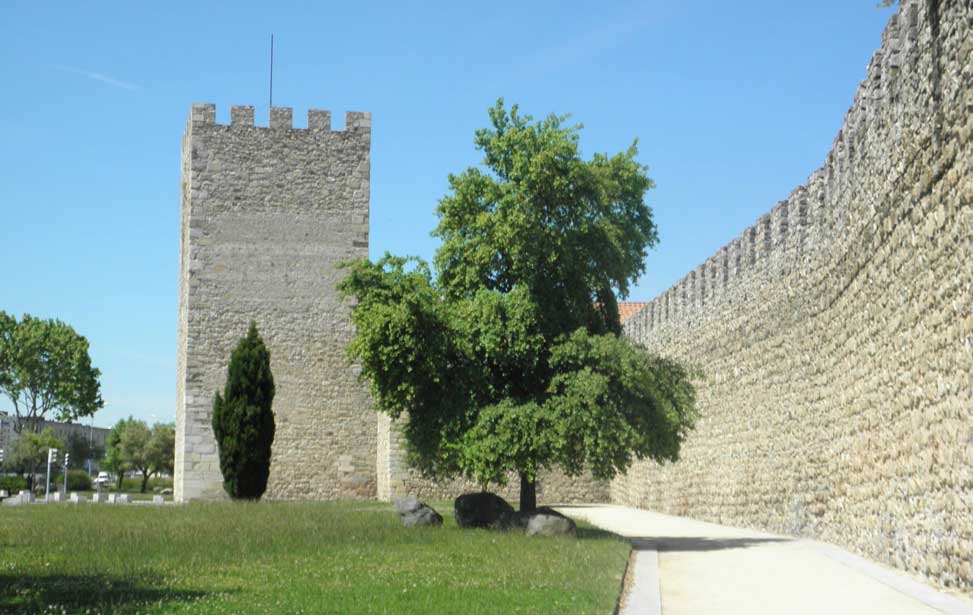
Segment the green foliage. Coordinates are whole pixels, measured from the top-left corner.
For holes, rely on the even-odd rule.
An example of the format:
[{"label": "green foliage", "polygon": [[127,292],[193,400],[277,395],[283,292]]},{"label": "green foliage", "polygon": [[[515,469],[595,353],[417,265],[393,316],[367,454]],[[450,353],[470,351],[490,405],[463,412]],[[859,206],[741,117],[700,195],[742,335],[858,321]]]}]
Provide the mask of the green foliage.
[{"label": "green foliage", "polygon": [[[574,475],[589,467],[596,477],[609,478],[626,469],[634,459],[672,460],[696,416],[692,374],[676,363],[650,355],[621,336],[616,296],[623,298],[643,268],[647,250],[657,242],[656,229],[643,195],[654,185],[636,159],[635,144],[622,154],[581,159],[577,127],[565,127],[563,117],[552,116],[537,122],[500,103],[490,110],[492,128],[476,131],[476,145],[484,154],[484,167],[449,176],[450,193],[439,202],[437,235],[443,242],[435,257],[436,275],[421,260],[387,255],[374,264],[365,260],[344,265],[350,270],[338,289],[358,300],[353,312],[356,335],[349,347],[350,359],[359,362],[379,410],[396,417],[408,414],[405,432],[411,462],[429,476],[464,475],[481,483],[504,483],[513,471],[530,490],[540,469],[555,465]],[[533,505],[533,496],[522,493],[521,507]]]},{"label": "green foliage", "polygon": [[101,464],[102,468],[117,475],[116,489],[121,490],[125,473],[133,471],[141,473],[140,492],[145,493],[151,476],[158,473],[172,474],[174,462],[174,426],[170,424],[156,424],[151,428],[143,421],[130,417],[120,420],[110,431],[106,440],[106,455]]},{"label": "green foliage", "polygon": [[46,465],[50,448],[55,448],[62,452],[64,444],[54,433],[52,429],[49,427],[39,432],[25,431],[16,439],[10,453],[10,466],[23,473],[27,474],[29,483],[33,484],[35,476],[42,467]]},{"label": "green foliage", "polygon": [[[67,491],[88,491],[92,489],[92,480],[89,474],[82,470],[69,470],[67,476]],[[59,473],[52,478],[53,487],[60,489],[63,484],[64,477],[63,473]]]},{"label": "green foliage", "polygon": [[154,473],[172,474],[174,470],[175,440],[175,426],[171,423],[157,423],[152,427],[147,453],[149,465]]},{"label": "green foliage", "polygon": [[88,436],[82,432],[73,431],[68,436],[65,442],[65,450],[70,453],[70,467],[76,469],[85,469],[88,458],[94,461],[100,461],[105,455],[105,451],[99,446],[90,442]]},{"label": "green foliage", "polygon": [[136,420],[132,417],[120,419],[111,429],[106,439],[106,451],[105,456],[100,465],[102,469],[115,475],[117,480],[116,488],[121,489],[122,481],[126,472],[132,469],[124,455],[121,444],[123,432],[125,432],[129,424]]},{"label": "green foliage", "polygon": [[223,394],[215,394],[212,423],[219,451],[220,467],[224,480],[224,489],[233,499],[259,499],[266,489],[270,467],[271,449],[275,434],[275,423],[272,408],[275,388],[270,366],[270,353],[258,333],[256,323],[251,323],[249,330],[231,354],[227,380]]},{"label": "green foliage", "polygon": [[27,481],[23,476],[0,475],[0,490],[5,490],[12,495],[27,489]]},{"label": "green foliage", "polygon": [[[153,476],[149,478],[147,485],[147,490],[152,491],[156,489],[173,488],[173,481],[171,477]],[[126,478],[122,480],[118,491],[133,493],[134,492],[141,492],[142,478]]]},{"label": "green foliage", "polygon": [[0,310],[0,391],[10,399],[18,420],[15,429],[35,431],[39,421],[49,418],[69,422],[92,415],[103,406],[99,382],[100,371],[92,367],[86,338],[76,333],[72,327],[58,320],[41,320],[25,314],[21,321]]}]

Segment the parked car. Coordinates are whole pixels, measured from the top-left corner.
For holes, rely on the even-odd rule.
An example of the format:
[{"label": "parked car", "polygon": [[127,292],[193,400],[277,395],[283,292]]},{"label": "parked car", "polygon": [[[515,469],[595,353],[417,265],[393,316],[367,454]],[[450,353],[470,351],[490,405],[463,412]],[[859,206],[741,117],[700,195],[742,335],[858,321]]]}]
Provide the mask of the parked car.
[{"label": "parked car", "polygon": [[111,483],[110,478],[108,473],[104,471],[100,471],[96,477],[93,482],[96,485],[105,485]]}]

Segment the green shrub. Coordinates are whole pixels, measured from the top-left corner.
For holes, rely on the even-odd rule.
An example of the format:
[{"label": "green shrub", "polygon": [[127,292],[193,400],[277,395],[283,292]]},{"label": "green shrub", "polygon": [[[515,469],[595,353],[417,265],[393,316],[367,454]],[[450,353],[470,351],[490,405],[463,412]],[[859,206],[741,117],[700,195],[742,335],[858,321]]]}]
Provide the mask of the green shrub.
[{"label": "green shrub", "polygon": [[[151,491],[157,488],[161,489],[166,488],[173,488],[173,481],[172,477],[150,477],[147,484],[147,490]],[[133,493],[140,492],[142,479],[139,477],[126,477],[122,479],[121,491]],[[118,483],[113,480],[110,484],[110,487],[113,491]]]},{"label": "green shrub", "polygon": [[259,499],[264,493],[269,475],[271,447],[275,433],[275,424],[272,409],[275,387],[270,367],[270,353],[257,331],[256,324],[252,322],[246,337],[242,338],[231,354],[227,379],[223,395],[216,394],[213,407],[212,424],[218,447],[220,467],[224,480],[224,489],[233,499]]},{"label": "green shrub", "polygon": [[[69,470],[67,477],[67,491],[88,491],[92,489],[92,479],[84,470]],[[52,477],[53,487],[60,489],[64,484],[64,478],[62,473]]]},{"label": "green shrub", "polygon": [[27,483],[26,479],[20,476],[4,475],[6,476],[0,476],[0,490],[6,490],[9,494],[19,493],[19,491],[27,489]]}]

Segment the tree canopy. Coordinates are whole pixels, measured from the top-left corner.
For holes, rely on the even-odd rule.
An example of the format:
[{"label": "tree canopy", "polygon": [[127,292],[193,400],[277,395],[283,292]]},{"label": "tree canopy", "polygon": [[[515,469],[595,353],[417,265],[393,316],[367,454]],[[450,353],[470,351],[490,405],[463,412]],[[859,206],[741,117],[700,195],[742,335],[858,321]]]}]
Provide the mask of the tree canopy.
[{"label": "tree canopy", "polygon": [[616,299],[624,298],[643,269],[648,249],[657,243],[657,229],[643,196],[654,185],[637,159],[636,142],[623,153],[581,158],[578,126],[566,125],[567,118],[552,115],[537,122],[500,102],[489,110],[491,127],[476,131],[474,144],[483,154],[483,165],[449,176],[449,191],[436,208],[439,224],[432,234],[443,241],[434,258],[435,272],[422,260],[387,255],[375,263],[364,260],[345,265],[351,270],[338,288],[358,300],[353,312],[356,333],[348,355],[360,365],[379,409],[395,417],[408,416],[404,429],[411,463],[430,476],[464,475],[481,483],[504,483],[511,471],[521,477],[521,509],[535,507],[535,482],[541,468],[557,466],[574,475],[586,468],[603,480],[627,469],[634,458],[675,459],[695,416],[695,393],[688,370],[675,362],[652,356],[622,336]]},{"label": "tree canopy", "polygon": [[161,473],[171,474],[174,466],[174,449],[175,445],[174,428],[173,424],[161,423],[150,426],[144,421],[131,417],[119,420],[113,427],[106,438],[106,456],[101,466],[117,475],[117,487],[121,488],[122,480],[126,472],[138,472],[142,479],[140,491],[146,492],[149,478],[153,475]]},{"label": "tree canopy", "polygon": [[42,420],[74,421],[81,417],[92,415],[103,406],[99,381],[100,371],[91,365],[88,341],[70,326],[57,319],[42,320],[25,314],[20,321],[0,310],[0,391],[10,399],[18,420],[15,425],[16,431],[36,431]]}]

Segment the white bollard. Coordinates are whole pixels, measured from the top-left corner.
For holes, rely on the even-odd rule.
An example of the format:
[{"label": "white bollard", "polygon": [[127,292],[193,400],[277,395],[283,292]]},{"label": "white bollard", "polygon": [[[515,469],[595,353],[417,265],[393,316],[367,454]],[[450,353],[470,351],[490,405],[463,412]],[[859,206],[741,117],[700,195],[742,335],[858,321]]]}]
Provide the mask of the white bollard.
[{"label": "white bollard", "polygon": [[160,495],[155,495],[152,500],[153,504],[158,505],[162,505],[166,502],[165,501],[164,497]]},{"label": "white bollard", "polygon": [[126,504],[130,503],[129,495],[127,494],[118,494],[116,498],[115,502],[121,504]]},{"label": "white bollard", "polygon": [[94,503],[102,503],[106,501],[106,497],[105,494],[101,493],[96,493],[92,495],[92,500],[90,500]]}]

